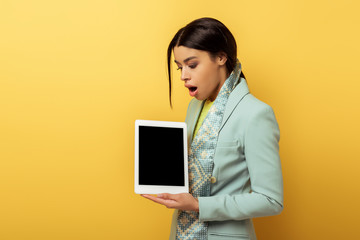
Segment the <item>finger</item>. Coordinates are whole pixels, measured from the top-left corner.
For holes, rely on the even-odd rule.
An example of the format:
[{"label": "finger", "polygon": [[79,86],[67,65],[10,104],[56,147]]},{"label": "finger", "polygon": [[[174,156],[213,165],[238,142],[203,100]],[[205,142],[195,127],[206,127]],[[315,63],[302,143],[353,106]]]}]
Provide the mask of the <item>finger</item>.
[{"label": "finger", "polygon": [[167,205],[167,200],[153,196],[151,195],[145,194],[142,196],[152,201],[163,205]]},{"label": "finger", "polygon": [[156,203],[166,206],[168,208],[177,208],[175,207],[179,204],[177,202],[171,199],[167,199],[156,197],[150,195],[149,197],[148,195],[148,199],[149,199]]},{"label": "finger", "polygon": [[142,194],[141,196],[143,197],[154,201],[157,197],[147,194]]},{"label": "finger", "polygon": [[147,198],[152,195],[146,194],[141,194],[139,195],[145,198]]},{"label": "finger", "polygon": [[167,199],[174,199],[172,198],[173,194],[165,193],[161,193],[163,194],[158,194],[157,196],[158,198]]},{"label": "finger", "polygon": [[168,199],[168,195],[160,194],[159,194],[155,196],[148,194],[140,194],[141,196],[151,200],[162,199]]},{"label": "finger", "polygon": [[163,193],[156,196],[159,197],[163,199],[178,201],[179,201],[179,198],[180,200],[182,194],[173,194],[167,193]]}]

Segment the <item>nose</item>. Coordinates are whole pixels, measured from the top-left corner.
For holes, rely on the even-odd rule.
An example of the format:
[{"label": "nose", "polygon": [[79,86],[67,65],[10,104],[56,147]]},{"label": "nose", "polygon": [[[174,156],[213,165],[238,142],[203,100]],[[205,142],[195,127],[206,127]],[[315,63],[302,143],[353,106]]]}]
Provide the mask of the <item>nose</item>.
[{"label": "nose", "polygon": [[187,70],[183,68],[181,71],[181,80],[185,80],[183,81],[188,80],[190,79],[190,75],[189,75],[188,71],[185,71]]}]

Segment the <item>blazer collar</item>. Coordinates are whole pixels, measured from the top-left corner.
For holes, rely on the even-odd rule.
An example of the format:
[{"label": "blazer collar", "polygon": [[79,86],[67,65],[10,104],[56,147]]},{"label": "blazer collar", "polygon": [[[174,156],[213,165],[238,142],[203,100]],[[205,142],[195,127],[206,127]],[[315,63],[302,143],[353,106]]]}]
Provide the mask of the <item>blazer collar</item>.
[{"label": "blazer collar", "polygon": [[241,78],[241,80],[240,82],[234,89],[230,94],[228,101],[226,105],[225,110],[222,121],[219,131],[219,133],[233,112],[236,107],[243,98],[249,93],[249,89],[246,81],[245,78]]}]

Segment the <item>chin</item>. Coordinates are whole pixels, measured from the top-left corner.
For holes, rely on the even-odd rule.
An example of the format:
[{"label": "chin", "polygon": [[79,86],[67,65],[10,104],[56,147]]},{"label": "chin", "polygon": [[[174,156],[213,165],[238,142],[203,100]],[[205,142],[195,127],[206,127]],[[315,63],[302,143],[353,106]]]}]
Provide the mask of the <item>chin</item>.
[{"label": "chin", "polygon": [[198,100],[201,101],[206,100],[206,98],[197,96],[193,96]]}]

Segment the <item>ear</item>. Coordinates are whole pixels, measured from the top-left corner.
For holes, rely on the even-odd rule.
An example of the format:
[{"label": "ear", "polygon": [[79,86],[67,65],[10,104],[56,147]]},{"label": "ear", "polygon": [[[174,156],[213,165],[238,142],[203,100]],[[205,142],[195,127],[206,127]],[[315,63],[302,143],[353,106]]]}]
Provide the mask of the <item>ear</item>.
[{"label": "ear", "polygon": [[222,52],[219,52],[217,55],[217,63],[220,65],[225,65],[227,60],[227,56],[226,53]]}]

